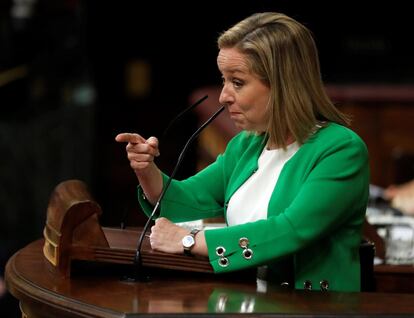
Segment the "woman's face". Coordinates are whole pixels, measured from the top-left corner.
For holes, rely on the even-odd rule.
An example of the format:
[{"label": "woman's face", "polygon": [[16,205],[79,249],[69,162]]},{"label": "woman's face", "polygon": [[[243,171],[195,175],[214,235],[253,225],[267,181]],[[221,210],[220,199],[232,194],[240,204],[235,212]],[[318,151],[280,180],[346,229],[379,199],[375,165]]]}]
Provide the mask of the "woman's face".
[{"label": "woman's face", "polygon": [[270,96],[270,88],[262,82],[256,75],[251,72],[246,56],[233,48],[225,48],[220,50],[217,59],[217,63],[223,79],[223,86],[219,100],[221,104],[226,106],[229,112],[231,118],[239,128],[250,131],[263,132],[267,129],[267,121],[268,117],[267,109]]}]

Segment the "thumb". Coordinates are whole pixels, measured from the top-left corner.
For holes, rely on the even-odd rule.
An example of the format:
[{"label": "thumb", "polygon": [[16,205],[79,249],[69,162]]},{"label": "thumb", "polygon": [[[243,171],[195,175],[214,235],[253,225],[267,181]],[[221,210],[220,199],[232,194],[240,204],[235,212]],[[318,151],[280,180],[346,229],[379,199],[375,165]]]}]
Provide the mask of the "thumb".
[{"label": "thumb", "polygon": [[157,138],[153,136],[152,136],[146,140],[146,143],[150,145],[152,147],[157,150],[157,152],[156,156],[159,156],[159,151],[158,146],[159,148],[159,142]]},{"label": "thumb", "polygon": [[154,147],[158,147],[159,142],[157,138],[153,136],[152,136],[146,140],[146,144],[147,143]]}]

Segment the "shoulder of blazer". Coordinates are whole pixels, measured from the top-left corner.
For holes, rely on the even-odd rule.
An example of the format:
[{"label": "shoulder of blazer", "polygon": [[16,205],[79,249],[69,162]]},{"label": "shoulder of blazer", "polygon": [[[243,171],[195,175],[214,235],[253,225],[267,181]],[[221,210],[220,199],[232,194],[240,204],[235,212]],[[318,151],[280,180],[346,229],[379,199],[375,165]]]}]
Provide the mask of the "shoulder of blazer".
[{"label": "shoulder of blazer", "polygon": [[364,142],[355,132],[348,128],[344,126],[334,123],[328,123],[327,125],[319,129],[318,131],[308,138],[304,145],[309,144],[316,144],[323,149],[335,148],[341,146],[345,144],[360,148],[364,151],[367,151],[367,148]]}]

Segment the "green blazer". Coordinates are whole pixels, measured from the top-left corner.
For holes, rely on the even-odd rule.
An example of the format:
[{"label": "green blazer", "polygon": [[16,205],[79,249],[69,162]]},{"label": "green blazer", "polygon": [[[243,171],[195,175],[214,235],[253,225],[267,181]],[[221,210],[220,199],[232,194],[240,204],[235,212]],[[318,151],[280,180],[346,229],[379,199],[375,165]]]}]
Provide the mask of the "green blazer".
[{"label": "green blazer", "polygon": [[[295,289],[303,289],[305,284],[311,284],[314,290],[320,290],[320,281],[328,281],[329,290],[342,291],[360,291],[360,272],[359,249],[361,238],[362,226],[365,216],[369,187],[368,153],[364,143],[354,132],[338,124],[329,123],[312,135],[283,167],[269,203],[267,219],[229,227],[205,231],[209,259],[215,272],[220,273],[267,265],[270,271],[282,281],[286,271],[286,260],[291,258]],[[265,137],[242,131],[229,142],[224,153],[218,156],[216,161],[192,177],[181,181],[173,180],[162,201],[160,215],[174,222],[180,222],[219,216],[225,216],[229,200],[234,193],[258,168],[258,159],[266,143]],[[152,207],[146,200],[139,186],[138,198],[146,214],[151,213]],[[164,184],[169,177],[163,174]]]}]

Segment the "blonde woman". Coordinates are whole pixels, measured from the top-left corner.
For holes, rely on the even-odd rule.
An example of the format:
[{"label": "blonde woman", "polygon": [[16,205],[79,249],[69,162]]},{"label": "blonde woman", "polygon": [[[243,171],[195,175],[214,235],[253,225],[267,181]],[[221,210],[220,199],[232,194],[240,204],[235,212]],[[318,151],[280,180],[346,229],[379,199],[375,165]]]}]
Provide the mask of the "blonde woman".
[{"label": "blonde woman", "polygon": [[[310,31],[300,23],[282,13],[257,13],[236,24],[219,37],[217,64],[222,76],[223,85],[219,102],[225,106],[231,119],[242,131],[230,141],[225,151],[213,164],[186,180],[173,180],[162,202],[160,216],[151,230],[151,245],[153,249],[170,253],[183,253],[208,256],[214,271],[220,273],[255,267],[267,268],[267,281],[298,289],[360,291],[360,273],[359,248],[368,195],[369,181],[368,156],[366,146],[358,136],[348,128],[348,118],[336,109],[326,94],[321,78],[317,50]],[[147,139],[137,134],[124,133],[116,137],[117,142],[127,142],[128,159],[140,183],[138,198],[146,213],[150,213],[161,192],[168,177],[157,168],[153,158],[159,155],[158,140],[154,136]],[[189,231],[172,223],[219,216],[225,216],[227,227],[213,230]]]}]

